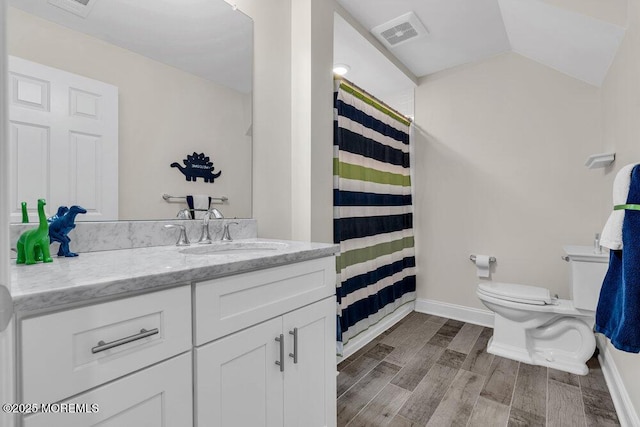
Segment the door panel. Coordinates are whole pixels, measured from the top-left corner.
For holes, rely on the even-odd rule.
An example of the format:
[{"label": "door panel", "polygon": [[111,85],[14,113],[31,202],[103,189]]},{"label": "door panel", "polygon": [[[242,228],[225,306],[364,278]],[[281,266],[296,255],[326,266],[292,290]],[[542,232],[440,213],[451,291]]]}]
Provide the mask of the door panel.
[{"label": "door panel", "polygon": [[[11,122],[12,175],[14,179],[10,193],[11,219],[19,222],[21,218],[21,201],[27,201],[32,221],[36,221],[36,199],[47,198],[47,213],[54,214],[59,205],[82,205],[88,213],[77,217],[77,221],[118,219],[118,90],[114,86],[68,72],[15,57],[9,57],[10,80],[9,85],[9,118]],[[40,145],[36,144],[38,137],[36,130],[40,130]]]}]

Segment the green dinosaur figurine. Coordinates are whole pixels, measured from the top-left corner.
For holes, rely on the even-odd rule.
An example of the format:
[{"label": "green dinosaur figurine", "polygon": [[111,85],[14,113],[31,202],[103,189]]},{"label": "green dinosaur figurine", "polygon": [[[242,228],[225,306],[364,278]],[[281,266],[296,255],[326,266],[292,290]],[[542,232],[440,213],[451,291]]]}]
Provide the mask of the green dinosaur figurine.
[{"label": "green dinosaur figurine", "polygon": [[50,262],[54,261],[50,255],[50,243],[48,231],[49,227],[44,210],[46,203],[45,199],[38,199],[38,206],[39,226],[38,228],[25,231],[20,237],[17,243],[17,264],[35,264],[37,261]]},{"label": "green dinosaur figurine", "polygon": [[22,223],[28,223],[29,221],[27,210],[27,203],[25,202],[21,202],[22,218]]}]

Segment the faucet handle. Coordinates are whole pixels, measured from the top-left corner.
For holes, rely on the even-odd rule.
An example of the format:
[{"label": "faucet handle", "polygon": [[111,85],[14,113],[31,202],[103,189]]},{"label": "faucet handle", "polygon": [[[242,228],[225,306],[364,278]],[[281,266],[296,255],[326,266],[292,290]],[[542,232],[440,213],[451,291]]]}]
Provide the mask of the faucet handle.
[{"label": "faucet handle", "polygon": [[228,222],[224,224],[223,232],[222,241],[231,241],[233,240],[230,235],[229,230],[229,226],[232,224],[238,225],[240,223],[236,222]]},{"label": "faucet handle", "polygon": [[180,233],[178,239],[176,243],[176,246],[189,246],[190,244],[186,232],[186,227],[183,225],[171,224],[167,224],[163,227],[167,229],[172,228],[178,228],[180,229]]}]

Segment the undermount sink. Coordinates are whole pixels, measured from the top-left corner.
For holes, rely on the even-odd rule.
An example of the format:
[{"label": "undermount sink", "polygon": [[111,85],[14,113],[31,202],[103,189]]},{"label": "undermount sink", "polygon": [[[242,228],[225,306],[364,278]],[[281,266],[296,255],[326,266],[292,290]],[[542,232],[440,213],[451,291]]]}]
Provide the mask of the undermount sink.
[{"label": "undermount sink", "polygon": [[274,242],[256,242],[222,242],[205,245],[199,245],[183,249],[178,252],[190,255],[223,255],[236,254],[259,253],[271,251],[276,251],[285,249],[288,245],[286,243]]}]

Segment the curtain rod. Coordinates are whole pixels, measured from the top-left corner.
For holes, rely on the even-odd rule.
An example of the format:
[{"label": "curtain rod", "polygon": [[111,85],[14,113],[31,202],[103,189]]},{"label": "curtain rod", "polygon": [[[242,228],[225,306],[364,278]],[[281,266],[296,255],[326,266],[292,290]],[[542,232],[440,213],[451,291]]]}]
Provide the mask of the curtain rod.
[{"label": "curtain rod", "polygon": [[394,108],[385,103],[375,96],[360,87],[342,76],[334,75],[334,80],[339,81],[354,89],[367,97],[371,98],[382,106],[387,109],[394,114],[405,120],[410,124],[414,121],[402,113],[399,112]]}]

